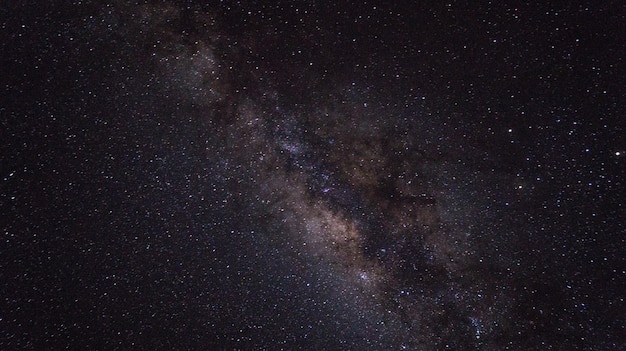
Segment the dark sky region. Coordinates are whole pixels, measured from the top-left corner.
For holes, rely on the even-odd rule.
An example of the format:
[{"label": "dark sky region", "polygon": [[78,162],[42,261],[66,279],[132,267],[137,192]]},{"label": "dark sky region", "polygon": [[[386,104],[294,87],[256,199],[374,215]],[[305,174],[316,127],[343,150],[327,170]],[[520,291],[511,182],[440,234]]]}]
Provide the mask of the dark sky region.
[{"label": "dark sky region", "polygon": [[521,2],[479,1],[335,1],[72,1],[4,1],[0,7],[0,235],[0,350],[626,350],[626,212],[623,204],[626,163],[626,6],[620,1]]}]

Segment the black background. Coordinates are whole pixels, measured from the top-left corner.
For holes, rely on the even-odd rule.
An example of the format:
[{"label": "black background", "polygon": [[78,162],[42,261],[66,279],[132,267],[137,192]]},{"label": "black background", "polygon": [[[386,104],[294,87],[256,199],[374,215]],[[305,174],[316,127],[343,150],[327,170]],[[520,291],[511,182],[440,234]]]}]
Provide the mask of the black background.
[{"label": "black background", "polygon": [[[284,349],[619,350],[626,346],[624,295],[624,247],[625,63],[625,9],[621,2],[521,5],[487,2],[267,2],[166,2],[104,4],[87,2],[9,2],[1,5],[0,190],[2,237],[0,248],[0,347],[4,349]],[[357,250],[307,252],[303,227],[319,218],[319,207],[356,226],[362,241]],[[382,282],[373,296],[348,278],[355,268],[380,267]],[[260,126],[249,128],[248,114],[256,114]],[[211,60],[190,59],[197,51],[209,55]]]}]

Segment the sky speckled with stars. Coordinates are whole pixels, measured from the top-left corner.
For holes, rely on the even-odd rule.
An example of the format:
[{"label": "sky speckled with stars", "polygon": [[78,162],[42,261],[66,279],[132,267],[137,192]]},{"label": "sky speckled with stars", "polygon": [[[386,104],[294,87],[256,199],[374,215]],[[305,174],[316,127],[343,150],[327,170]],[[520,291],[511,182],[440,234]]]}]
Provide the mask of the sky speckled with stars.
[{"label": "sky speckled with stars", "polygon": [[619,1],[524,4],[497,2],[250,1],[42,2],[7,1],[0,6],[0,150],[0,350],[82,349],[129,350],[623,350],[626,346],[626,212],[623,204],[626,161],[626,6]]}]

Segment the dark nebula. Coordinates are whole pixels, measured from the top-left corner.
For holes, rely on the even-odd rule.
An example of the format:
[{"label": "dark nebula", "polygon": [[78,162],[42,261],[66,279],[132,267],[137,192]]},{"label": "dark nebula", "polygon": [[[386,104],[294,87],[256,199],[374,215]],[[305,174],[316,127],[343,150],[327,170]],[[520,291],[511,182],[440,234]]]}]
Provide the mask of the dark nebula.
[{"label": "dark nebula", "polygon": [[625,6],[619,1],[574,5],[508,5],[497,2],[346,2],[342,1],[212,2],[41,2],[9,1],[1,6],[2,85],[0,91],[1,142],[0,350],[84,349],[215,350],[618,350],[626,349],[626,271],[624,187],[626,144]]}]

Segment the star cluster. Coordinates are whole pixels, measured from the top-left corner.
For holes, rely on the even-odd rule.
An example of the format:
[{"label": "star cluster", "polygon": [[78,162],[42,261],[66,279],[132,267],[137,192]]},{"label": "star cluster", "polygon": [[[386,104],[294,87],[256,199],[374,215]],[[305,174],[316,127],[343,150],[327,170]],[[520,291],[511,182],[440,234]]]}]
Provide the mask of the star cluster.
[{"label": "star cluster", "polygon": [[600,5],[508,5],[503,3],[403,2],[388,4],[337,2],[112,2],[106,5],[87,1],[62,6],[9,2],[2,18],[2,144],[0,201],[3,244],[0,253],[0,349],[84,348],[95,349],[532,350],[617,350],[625,347],[625,213],[623,203],[625,139],[624,34],[625,7],[615,1]]}]

